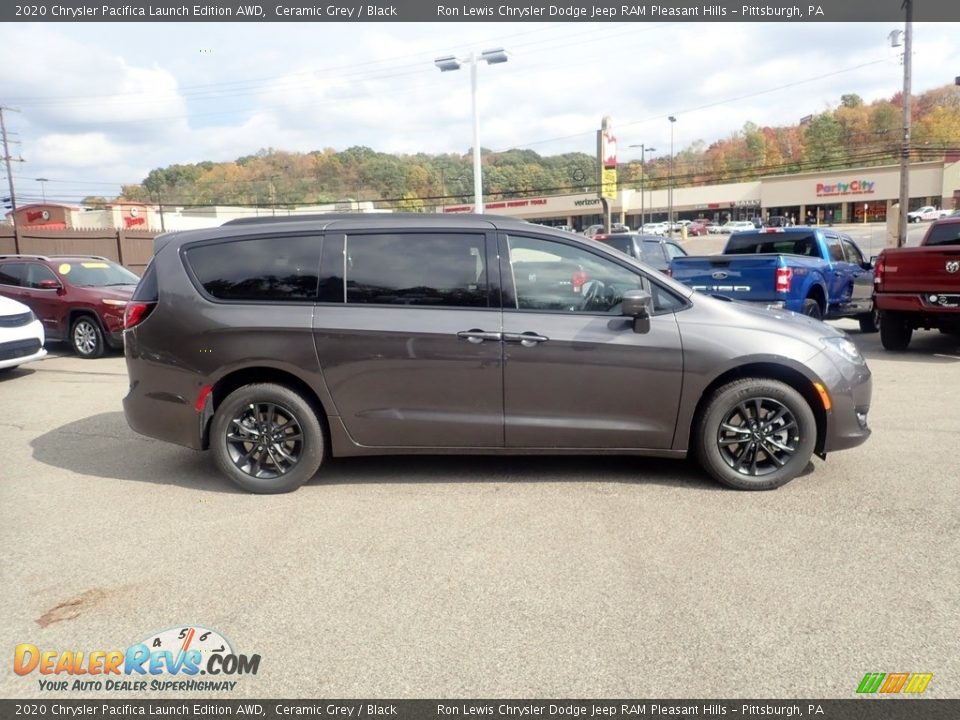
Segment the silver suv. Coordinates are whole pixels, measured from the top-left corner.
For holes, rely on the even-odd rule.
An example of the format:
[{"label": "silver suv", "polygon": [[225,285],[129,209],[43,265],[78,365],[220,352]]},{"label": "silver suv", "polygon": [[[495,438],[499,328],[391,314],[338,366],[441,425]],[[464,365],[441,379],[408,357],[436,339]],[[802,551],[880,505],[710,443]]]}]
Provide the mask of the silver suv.
[{"label": "silver suv", "polygon": [[123,404],[129,424],[140,433],[200,450],[210,448],[220,469],[237,484],[258,494],[291,491],[311,479],[329,456],[411,453],[604,453],[682,458],[693,453],[711,477],[742,490],[782,486],[806,468],[812,455],[853,447],[866,441],[872,377],[856,347],[841,333],[820,322],[790,313],[762,310],[703,295],[602,244],[540,226],[493,216],[331,215],[236,221],[215,229],[168,234],[157,238],[154,258],[126,309],[125,350],[131,386]]}]

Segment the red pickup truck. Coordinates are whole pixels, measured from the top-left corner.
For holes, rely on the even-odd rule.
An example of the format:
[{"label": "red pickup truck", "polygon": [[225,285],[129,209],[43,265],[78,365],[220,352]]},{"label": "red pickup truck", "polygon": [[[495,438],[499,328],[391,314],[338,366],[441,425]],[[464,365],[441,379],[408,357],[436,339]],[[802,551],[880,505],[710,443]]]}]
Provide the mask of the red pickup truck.
[{"label": "red pickup truck", "polygon": [[909,344],[914,328],[938,329],[942,332],[960,336],[960,217],[951,217],[935,221],[928,229],[919,247],[889,249],[882,251],[877,260],[874,273],[874,303],[880,314],[880,330],[882,345],[889,350],[905,350]]}]

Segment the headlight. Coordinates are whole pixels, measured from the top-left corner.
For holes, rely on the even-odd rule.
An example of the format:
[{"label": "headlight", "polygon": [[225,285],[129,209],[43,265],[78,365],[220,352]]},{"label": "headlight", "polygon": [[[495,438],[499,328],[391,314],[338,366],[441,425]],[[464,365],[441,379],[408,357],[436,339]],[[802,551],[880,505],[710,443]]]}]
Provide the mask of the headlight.
[{"label": "headlight", "polygon": [[825,337],[820,339],[822,345],[829,351],[851,363],[859,364],[863,364],[864,360],[857,347],[852,341],[845,337],[841,336],[833,336],[831,337]]}]

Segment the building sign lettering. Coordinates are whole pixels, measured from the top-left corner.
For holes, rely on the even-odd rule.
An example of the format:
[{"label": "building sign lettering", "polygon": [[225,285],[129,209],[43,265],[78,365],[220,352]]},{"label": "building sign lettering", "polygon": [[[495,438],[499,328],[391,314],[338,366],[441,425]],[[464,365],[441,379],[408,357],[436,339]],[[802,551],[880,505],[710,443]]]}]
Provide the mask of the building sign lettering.
[{"label": "building sign lettering", "polygon": [[854,195],[873,194],[875,191],[875,181],[855,180],[850,182],[838,182],[833,184],[821,183],[816,183],[816,195],[819,197],[849,195]]}]

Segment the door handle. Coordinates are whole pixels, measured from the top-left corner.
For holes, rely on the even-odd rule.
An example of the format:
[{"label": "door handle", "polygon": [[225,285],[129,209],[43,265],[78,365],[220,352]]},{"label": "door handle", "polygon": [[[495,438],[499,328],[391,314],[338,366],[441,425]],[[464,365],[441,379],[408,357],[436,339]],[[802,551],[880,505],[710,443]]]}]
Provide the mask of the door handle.
[{"label": "door handle", "polygon": [[464,339],[473,344],[479,344],[485,341],[499,341],[503,338],[500,332],[488,332],[478,329],[473,329],[466,331],[461,331],[457,333],[457,338]]},{"label": "door handle", "polygon": [[510,333],[503,333],[503,339],[505,342],[518,343],[525,347],[533,347],[540,343],[547,342],[550,338],[528,331],[520,334]]}]

